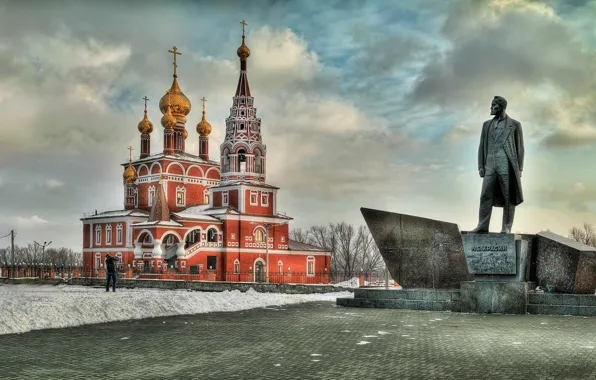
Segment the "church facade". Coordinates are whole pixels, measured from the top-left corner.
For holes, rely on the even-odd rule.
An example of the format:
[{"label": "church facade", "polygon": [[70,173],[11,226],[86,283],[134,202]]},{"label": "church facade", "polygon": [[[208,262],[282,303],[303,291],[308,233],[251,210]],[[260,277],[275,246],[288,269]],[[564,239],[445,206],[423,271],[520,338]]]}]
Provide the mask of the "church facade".
[{"label": "church facade", "polygon": [[83,224],[83,258],[86,275],[100,274],[107,253],[119,257],[121,270],[134,269],[139,275],[148,277],[166,273],[176,276],[223,281],[258,281],[304,283],[326,283],[330,262],[330,251],[289,240],[289,225],[292,219],[277,212],[278,187],[266,183],[267,148],[262,139],[261,124],[249,86],[247,74],[247,61],[251,51],[246,45],[243,29],[242,43],[237,52],[240,62],[240,74],[230,113],[226,120],[225,138],[220,147],[219,161],[211,160],[208,149],[211,126],[206,119],[205,98],[201,99],[203,103],[202,119],[196,126],[199,142],[199,155],[189,154],[184,147],[189,134],[185,126],[192,104],[180,89],[176,68],[176,56],[181,54],[175,46],[170,52],[174,54],[174,79],[171,87],[158,103],[162,114],[163,150],[151,155],[151,135],[154,125],[148,120],[146,97],[144,118],[138,125],[140,136],[140,157],[123,164],[124,208],[120,210],[86,214],[81,220]]}]

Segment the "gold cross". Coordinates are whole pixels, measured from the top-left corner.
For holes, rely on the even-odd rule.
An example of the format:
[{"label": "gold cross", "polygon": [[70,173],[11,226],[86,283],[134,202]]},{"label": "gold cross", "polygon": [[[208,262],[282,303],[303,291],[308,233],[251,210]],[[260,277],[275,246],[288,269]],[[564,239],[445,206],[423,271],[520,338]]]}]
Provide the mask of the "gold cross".
[{"label": "gold cross", "polygon": [[204,97],[201,99],[200,100],[202,101],[203,105],[203,114],[205,111],[205,102],[208,100]]},{"label": "gold cross", "polygon": [[177,47],[175,46],[174,45],[173,50],[168,50],[168,52],[173,53],[174,57],[173,66],[174,64],[174,76],[177,76],[176,71],[177,66],[176,61],[176,55],[181,55],[182,53],[177,51]]},{"label": "gold cross", "polygon": [[145,112],[147,109],[147,101],[149,100],[146,95],[143,99],[145,102]]},{"label": "gold cross", "polygon": [[243,20],[240,22],[243,26],[241,27],[243,28],[242,33],[244,37],[245,31],[245,27],[247,24],[245,20]]},{"label": "gold cross", "polygon": [[134,150],[131,144],[128,149],[130,154],[130,161],[132,161],[132,150]]}]

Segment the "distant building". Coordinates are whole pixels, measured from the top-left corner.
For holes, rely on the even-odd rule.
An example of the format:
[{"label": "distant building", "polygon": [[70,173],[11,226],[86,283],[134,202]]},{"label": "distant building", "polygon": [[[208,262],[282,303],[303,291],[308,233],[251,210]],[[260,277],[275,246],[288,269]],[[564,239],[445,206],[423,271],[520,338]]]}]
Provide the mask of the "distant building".
[{"label": "distant building", "polygon": [[159,106],[163,114],[161,123],[164,128],[164,149],[156,154],[151,154],[151,133],[154,127],[147,117],[146,102],[144,119],[137,125],[141,135],[140,158],[124,163],[124,210],[85,214],[83,218],[83,257],[85,270],[91,273],[101,269],[107,252],[119,257],[124,268],[130,266],[142,274],[163,273],[166,267],[175,273],[206,274],[209,279],[224,281],[265,281],[267,277],[267,249],[269,254],[269,282],[327,282],[331,253],[316,247],[291,241],[288,234],[291,218],[277,212],[277,195],[279,188],[266,183],[266,163],[267,151],[261,135],[261,119],[257,117],[248,82],[246,66],[250,52],[243,32],[241,45],[237,51],[240,61],[240,75],[229,116],[226,120],[226,137],[220,148],[220,162],[209,159],[208,142],[211,126],[206,119],[204,97],[202,118],[196,127],[200,144],[198,157],[185,151],[185,141],[189,135],[185,127],[191,104],[179,87],[176,70],[176,46],[169,52],[174,53],[174,79],[169,92],[160,99]]}]

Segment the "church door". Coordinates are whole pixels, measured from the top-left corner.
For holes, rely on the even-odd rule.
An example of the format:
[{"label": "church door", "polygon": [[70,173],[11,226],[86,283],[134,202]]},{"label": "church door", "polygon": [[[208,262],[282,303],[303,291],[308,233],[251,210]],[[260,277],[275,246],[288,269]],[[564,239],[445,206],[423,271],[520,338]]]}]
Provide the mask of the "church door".
[{"label": "church door", "polygon": [[264,270],[262,262],[257,262],[255,265],[255,281],[258,282],[264,282]]},{"label": "church door", "polygon": [[144,267],[143,265],[144,273],[149,273],[150,271],[150,262],[148,261],[144,261]]}]

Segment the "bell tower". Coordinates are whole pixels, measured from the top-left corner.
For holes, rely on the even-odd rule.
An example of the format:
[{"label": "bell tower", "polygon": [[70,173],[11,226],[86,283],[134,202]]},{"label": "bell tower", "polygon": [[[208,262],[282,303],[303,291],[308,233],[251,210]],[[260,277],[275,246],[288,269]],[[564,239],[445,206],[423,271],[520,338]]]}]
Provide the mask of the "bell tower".
[{"label": "bell tower", "polygon": [[262,143],[261,130],[261,119],[256,116],[256,109],[254,105],[254,99],[251,95],[247,75],[247,60],[250,55],[250,50],[245,43],[245,33],[244,28],[247,22],[243,21],[242,45],[237,49],[237,54],[240,59],[240,73],[236,91],[229,116],[226,120],[226,133],[224,141],[220,146],[221,162],[221,176],[222,182],[237,181],[265,182],[266,146]]}]

